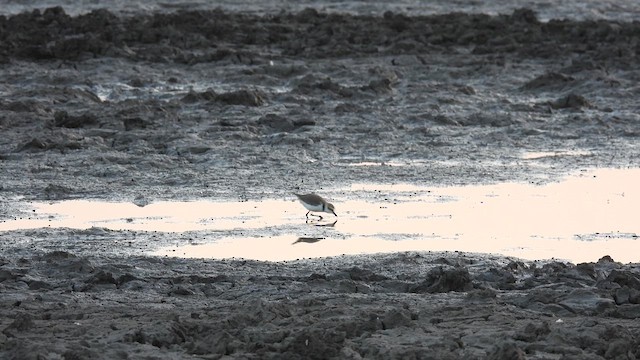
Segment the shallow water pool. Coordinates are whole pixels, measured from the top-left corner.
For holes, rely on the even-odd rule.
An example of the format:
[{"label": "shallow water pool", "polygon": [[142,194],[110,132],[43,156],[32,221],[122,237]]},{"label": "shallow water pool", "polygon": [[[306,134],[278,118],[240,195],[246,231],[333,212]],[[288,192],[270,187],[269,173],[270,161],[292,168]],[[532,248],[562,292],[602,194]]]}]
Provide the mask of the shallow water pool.
[{"label": "shallow water pool", "polygon": [[418,250],[423,251],[453,251],[493,253],[533,260],[553,258],[575,262],[596,261],[605,254],[620,262],[640,262],[640,217],[638,209],[640,202],[640,169],[599,169],[572,174],[561,181],[542,186],[523,183],[508,183],[451,187],[425,187],[414,184],[356,184],[324,194],[331,198],[339,217],[324,213],[322,221],[305,221],[306,210],[294,198],[242,202],[218,201],[158,202],[139,207],[135,204],[78,200],[55,202],[33,202],[23,205],[32,209],[29,217],[18,218],[0,223],[0,231],[43,228],[62,228],[85,229],[93,227],[144,232],[179,233],[189,232],[197,235],[198,241],[186,244],[179,241],[150,251],[152,255],[203,258],[244,258],[275,261],[338,255]]}]

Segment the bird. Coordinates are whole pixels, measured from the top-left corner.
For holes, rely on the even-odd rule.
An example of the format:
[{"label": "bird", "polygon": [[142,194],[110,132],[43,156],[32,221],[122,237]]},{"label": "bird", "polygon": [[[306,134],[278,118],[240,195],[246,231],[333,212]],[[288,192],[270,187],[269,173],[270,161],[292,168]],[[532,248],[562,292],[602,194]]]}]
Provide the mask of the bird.
[{"label": "bird", "polygon": [[[320,196],[314,193],[309,194],[295,194],[304,207],[309,210],[306,215],[308,219],[310,212],[325,212],[334,214],[337,218],[334,205],[328,202]],[[311,214],[319,217],[319,221],[323,219],[321,215]]]}]

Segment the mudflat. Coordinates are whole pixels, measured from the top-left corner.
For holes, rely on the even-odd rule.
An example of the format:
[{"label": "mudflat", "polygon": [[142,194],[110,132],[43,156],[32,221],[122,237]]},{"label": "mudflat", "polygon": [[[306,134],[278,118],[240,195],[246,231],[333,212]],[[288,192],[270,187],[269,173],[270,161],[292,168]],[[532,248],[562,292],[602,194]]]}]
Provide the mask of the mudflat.
[{"label": "mudflat", "polygon": [[[134,203],[141,207],[160,200],[264,201],[291,197],[294,192],[319,192],[331,199],[345,222],[350,210],[340,213],[340,203],[354,198],[344,187],[360,183],[435,185],[493,184],[512,181],[544,185],[576,171],[600,168],[637,168],[640,163],[638,97],[640,24],[623,15],[640,12],[636,4],[621,2],[626,12],[608,14],[606,8],[563,4],[556,13],[533,1],[531,8],[496,7],[481,15],[470,5],[457,12],[436,1],[434,11],[412,11],[411,4],[365,4],[354,2],[305,8],[295,4],[257,8],[248,3],[226,4],[214,9],[197,2],[172,6],[153,3],[148,10],[114,2],[115,9],[83,9],[80,4],[5,13],[0,20],[0,222],[34,216],[28,202],[88,199]],[[0,231],[0,357],[9,359],[360,358],[401,359],[631,359],[640,358],[640,268],[638,263],[620,263],[603,252],[598,260],[577,264],[551,259],[528,260],[482,253],[432,251],[323,257],[280,262],[239,259],[188,259],[151,254],[163,245],[192,242],[189,234],[109,229],[98,226],[83,229],[47,227]],[[394,191],[371,195],[370,201],[395,198]],[[241,236],[241,221],[231,236]]]}]

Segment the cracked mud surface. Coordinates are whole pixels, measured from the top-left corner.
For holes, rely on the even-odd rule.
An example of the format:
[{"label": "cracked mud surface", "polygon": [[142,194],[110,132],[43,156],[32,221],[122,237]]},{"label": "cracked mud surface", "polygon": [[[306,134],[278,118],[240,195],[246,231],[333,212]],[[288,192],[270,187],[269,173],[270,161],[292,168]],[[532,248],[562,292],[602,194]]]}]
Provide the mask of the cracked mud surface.
[{"label": "cracked mud surface", "polygon": [[[413,13],[381,4],[364,13],[355,1],[350,11],[294,8],[266,12],[230,7],[143,11],[126,7],[120,11],[49,8],[0,16],[0,220],[21,216],[16,201],[86,199],[137,201],[201,199],[241,201],[282,198],[299,191],[319,191],[338,202],[350,196],[336,189],[355,183],[455,185],[517,181],[545,184],[573,171],[601,167],[639,167],[638,65],[640,24],[614,16],[568,18],[499,6],[492,15],[450,11]],[[146,256],[135,232],[41,228],[0,233],[0,357],[12,359],[215,358],[343,358],[635,359],[639,357],[640,275],[637,264],[620,264],[605,256],[596,263],[529,262],[483,254],[445,253],[409,253],[338,257],[280,263],[237,260],[192,260]],[[640,11],[625,2],[628,14]]]}]

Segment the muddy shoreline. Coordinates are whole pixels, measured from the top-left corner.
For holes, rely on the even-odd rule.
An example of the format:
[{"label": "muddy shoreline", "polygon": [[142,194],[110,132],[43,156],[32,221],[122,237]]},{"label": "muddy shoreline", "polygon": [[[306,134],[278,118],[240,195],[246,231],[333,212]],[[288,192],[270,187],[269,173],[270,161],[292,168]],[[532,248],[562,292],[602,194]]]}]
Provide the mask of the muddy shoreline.
[{"label": "muddy shoreline", "polygon": [[[350,199],[344,187],[354,183],[415,184],[426,186],[480,184],[516,181],[544,185],[574,171],[596,168],[637,168],[640,164],[638,95],[639,24],[618,19],[540,19],[533,10],[498,8],[497,15],[447,13],[413,16],[390,8],[375,15],[313,9],[267,13],[216,9],[151,12],[67,11],[59,7],[0,16],[0,220],[29,216],[29,209],[16,209],[15,201],[97,199],[143,203],[165,200],[211,199],[239,201],[283,198],[295,191],[319,191],[338,202]],[[557,261],[527,261],[484,254],[424,252],[319,258],[277,263],[242,260],[191,260],[148,256],[153,235],[96,228],[84,230],[42,228],[0,232],[0,357],[10,359],[346,358],[493,359],[639,359],[640,272],[638,264],[620,264],[605,255],[596,263],[569,264]],[[189,242],[189,234],[176,234],[174,242]]]},{"label": "muddy shoreline", "polygon": [[575,265],[553,262],[531,262],[473,254],[439,253],[408,253],[276,263],[236,260],[202,261],[140,257],[114,258],[97,256],[77,257],[68,252],[56,251],[19,259],[2,258],[2,353],[4,358],[25,359],[48,358],[189,358],[404,358],[445,359],[466,358],[510,359],[587,358],[624,359],[638,357],[638,317],[640,313],[640,283],[637,265],[622,265],[604,257],[600,262]]}]

